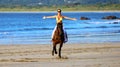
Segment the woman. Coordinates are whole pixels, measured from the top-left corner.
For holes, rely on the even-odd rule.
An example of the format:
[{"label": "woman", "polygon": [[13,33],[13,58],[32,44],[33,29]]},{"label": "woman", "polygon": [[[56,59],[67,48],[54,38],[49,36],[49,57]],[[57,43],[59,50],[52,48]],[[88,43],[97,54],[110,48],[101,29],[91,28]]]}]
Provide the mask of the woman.
[{"label": "woman", "polygon": [[57,53],[56,48],[56,44],[59,44],[60,42],[59,55],[60,59],[61,57],[61,48],[63,44],[63,43],[67,42],[67,35],[63,27],[62,19],[63,20],[64,19],[73,20],[77,20],[74,18],[72,18],[64,16],[61,14],[61,9],[58,9],[57,11],[57,15],[53,16],[44,16],[43,19],[50,18],[56,18],[57,24],[53,32],[52,36],[53,48],[52,55],[54,55],[54,50],[56,55]]}]

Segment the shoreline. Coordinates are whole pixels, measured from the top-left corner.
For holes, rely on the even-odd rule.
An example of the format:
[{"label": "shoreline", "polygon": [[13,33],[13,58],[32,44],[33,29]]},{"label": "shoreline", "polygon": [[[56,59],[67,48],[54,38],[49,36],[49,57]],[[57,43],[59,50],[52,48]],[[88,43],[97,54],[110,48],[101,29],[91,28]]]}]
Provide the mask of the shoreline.
[{"label": "shoreline", "polygon": [[[95,45],[99,45],[110,44],[115,44],[119,45],[120,43],[120,42],[101,42],[97,43],[99,42],[93,43],[89,43],[91,42],[86,43],[82,43],[78,42],[74,43],[67,42],[69,43],[64,43],[64,45],[79,45],[77,44],[84,45],[93,45],[91,44]],[[32,44],[0,44],[0,46],[17,46],[18,45],[18,46],[22,45],[20,46],[24,45],[22,46],[27,45],[25,46],[29,45],[33,46],[31,45],[35,44],[33,45],[52,45],[52,41],[51,43],[46,44],[48,43],[44,44],[40,43],[42,44],[39,43],[37,44],[32,43]],[[58,45],[59,45],[59,44],[58,43]]]}]

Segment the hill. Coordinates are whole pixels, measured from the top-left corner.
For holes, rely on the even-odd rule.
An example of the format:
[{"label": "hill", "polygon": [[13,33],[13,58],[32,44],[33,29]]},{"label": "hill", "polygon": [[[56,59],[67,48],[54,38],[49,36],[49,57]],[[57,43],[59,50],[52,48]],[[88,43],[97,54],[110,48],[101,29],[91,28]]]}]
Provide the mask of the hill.
[{"label": "hill", "polygon": [[66,11],[83,11],[81,10],[86,11],[101,10],[99,11],[104,10],[120,10],[120,0],[0,0],[0,11],[53,11],[57,9],[57,8],[61,8]]},{"label": "hill", "polygon": [[40,5],[44,6],[47,5],[45,6],[56,5],[62,5],[73,4],[77,4],[75,3],[80,4],[84,5],[85,3],[85,5],[88,4],[99,4],[97,3],[102,4],[109,4],[107,3],[115,4],[119,4],[120,2],[120,0],[0,0],[0,5],[9,6],[15,6],[19,5],[24,6],[36,6]]}]

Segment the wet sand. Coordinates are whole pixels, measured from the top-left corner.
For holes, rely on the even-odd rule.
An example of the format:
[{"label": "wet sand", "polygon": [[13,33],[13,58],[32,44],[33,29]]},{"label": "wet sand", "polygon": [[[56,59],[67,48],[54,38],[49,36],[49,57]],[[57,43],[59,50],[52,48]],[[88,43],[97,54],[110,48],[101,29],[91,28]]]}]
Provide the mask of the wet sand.
[{"label": "wet sand", "polygon": [[[120,43],[101,43],[99,44],[64,44],[63,48],[62,49],[62,59],[58,58],[58,55],[52,56],[51,53],[52,49],[52,45],[0,45],[0,67],[120,67]],[[57,48],[59,47],[58,45]]]}]

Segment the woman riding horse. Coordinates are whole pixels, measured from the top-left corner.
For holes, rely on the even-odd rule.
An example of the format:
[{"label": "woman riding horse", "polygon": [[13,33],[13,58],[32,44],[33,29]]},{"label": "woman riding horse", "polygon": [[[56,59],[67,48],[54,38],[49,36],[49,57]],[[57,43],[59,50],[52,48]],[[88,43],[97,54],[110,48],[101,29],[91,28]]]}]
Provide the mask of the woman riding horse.
[{"label": "woman riding horse", "polygon": [[73,20],[77,20],[75,18],[71,18],[66,16],[63,16],[61,13],[61,9],[58,9],[57,11],[57,15],[53,16],[44,16],[43,19],[50,18],[56,18],[57,23],[56,26],[53,31],[52,38],[53,46],[52,55],[54,55],[54,53],[57,54],[56,47],[57,44],[60,44],[59,50],[59,54],[58,54],[61,59],[61,50],[63,43],[67,42],[67,34],[64,29],[63,26],[62,20],[64,19]]}]

